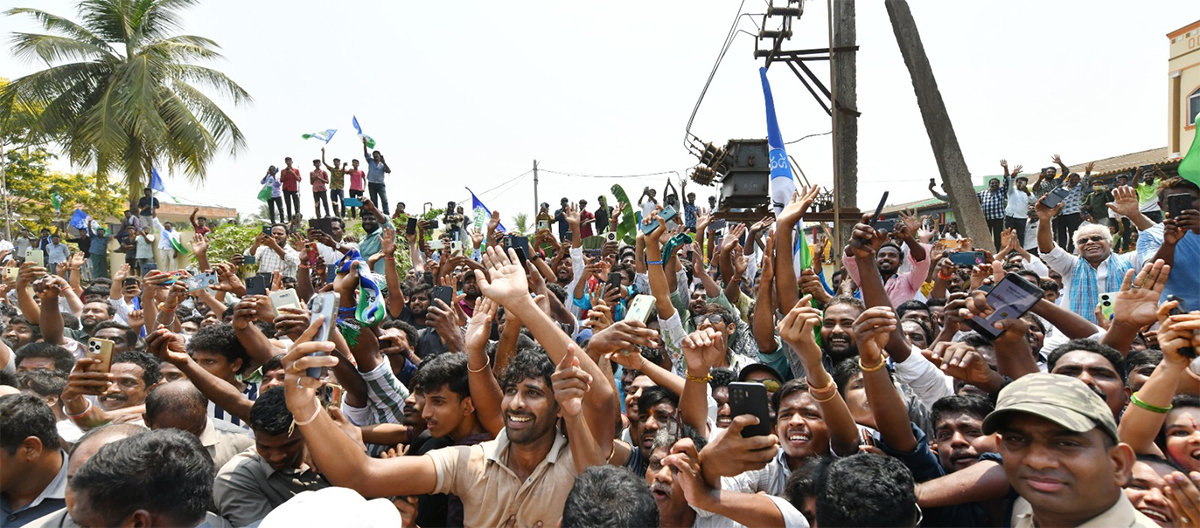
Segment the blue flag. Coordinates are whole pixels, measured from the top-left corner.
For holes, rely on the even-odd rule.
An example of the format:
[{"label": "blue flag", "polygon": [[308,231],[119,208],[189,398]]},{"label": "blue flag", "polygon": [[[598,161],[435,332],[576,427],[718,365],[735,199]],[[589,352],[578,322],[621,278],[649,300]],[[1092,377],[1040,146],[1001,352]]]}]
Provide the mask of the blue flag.
[{"label": "blue flag", "polygon": [[362,129],[357,120],[356,116],[352,116],[352,124],[355,129],[357,133],[358,137],[366,139],[366,146],[372,149],[375,147],[376,143],[374,139],[367,135],[363,134]]},{"label": "blue flag", "polygon": [[158,192],[165,192],[165,187],[161,178],[159,174],[156,169],[152,167],[151,190]]},{"label": "blue flag", "polygon": [[318,132],[302,134],[303,139],[316,139],[323,140],[327,145],[337,131],[337,129],[326,129],[326,130]]},{"label": "blue flag", "polygon": [[[469,188],[466,188],[471,194],[475,229],[480,232],[484,230],[491,215],[491,211],[487,208]],[[502,232],[508,231],[500,222],[497,229]],[[490,233],[485,233],[485,237],[490,235]]]},{"label": "blue flag", "polygon": [[[778,215],[791,200],[797,188],[796,180],[792,172],[777,120],[766,68],[759,68],[765,101],[770,163],[769,197],[775,214]],[[803,222],[800,222],[796,233],[793,254],[794,270],[798,278],[804,268],[811,267],[811,256],[803,229]]]},{"label": "blue flag", "polygon": [[70,226],[80,230],[85,230],[87,226],[87,221],[89,217],[82,209],[76,209],[73,214],[69,222]]}]

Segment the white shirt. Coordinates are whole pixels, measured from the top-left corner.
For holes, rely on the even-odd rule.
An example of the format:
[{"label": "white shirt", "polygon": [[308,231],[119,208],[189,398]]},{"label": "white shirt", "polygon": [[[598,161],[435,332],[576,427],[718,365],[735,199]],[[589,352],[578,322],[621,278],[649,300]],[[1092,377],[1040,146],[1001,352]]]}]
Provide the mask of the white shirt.
[{"label": "white shirt", "polygon": [[[1073,293],[1071,289],[1072,280],[1075,267],[1080,257],[1069,253],[1060,247],[1056,245],[1050,253],[1041,253],[1041,257],[1048,267],[1058,272],[1062,277],[1062,287],[1060,291],[1059,305],[1064,306],[1069,306],[1069,300]],[[1094,269],[1098,294],[1106,293],[1108,269],[1107,259]],[[1132,265],[1136,265],[1136,255],[1132,257],[1122,254],[1120,258],[1125,258]]]}]

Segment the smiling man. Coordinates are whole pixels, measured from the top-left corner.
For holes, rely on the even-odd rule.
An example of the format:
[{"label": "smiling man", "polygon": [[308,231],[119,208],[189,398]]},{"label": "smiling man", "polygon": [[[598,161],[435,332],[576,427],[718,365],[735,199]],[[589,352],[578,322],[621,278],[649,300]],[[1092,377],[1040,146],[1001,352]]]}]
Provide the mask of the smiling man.
[{"label": "smiling man", "polygon": [[1091,322],[1096,323],[1095,309],[1102,293],[1119,291],[1126,271],[1134,269],[1132,259],[1112,252],[1112,238],[1107,227],[1097,224],[1081,227],[1073,233],[1073,241],[1079,255],[1073,255],[1055,243],[1051,230],[1051,222],[1062,209],[1062,203],[1052,209],[1039,201],[1036,207],[1039,223],[1037,233],[1038,247],[1040,255],[1050,269],[1061,275],[1063,285],[1060,291],[1061,305]]},{"label": "smiling man", "polygon": [[1011,525],[1017,528],[1040,526],[1133,526],[1150,528],[1158,525],[1136,509],[1122,491],[1122,485],[1129,481],[1135,457],[1132,448],[1118,440],[1116,421],[1105,402],[1079,380],[1055,374],[1040,373],[1023,376],[1000,392],[996,409],[983,422],[983,433],[1000,433],[999,449],[1009,483],[1021,497],[1014,505]]}]

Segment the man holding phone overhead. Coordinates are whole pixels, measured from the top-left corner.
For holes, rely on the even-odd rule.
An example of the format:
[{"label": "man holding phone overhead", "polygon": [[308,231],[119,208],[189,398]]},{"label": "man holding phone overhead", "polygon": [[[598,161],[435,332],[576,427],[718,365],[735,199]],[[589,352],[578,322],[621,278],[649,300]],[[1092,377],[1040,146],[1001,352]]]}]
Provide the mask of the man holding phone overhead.
[{"label": "man holding phone overhead", "polygon": [[254,243],[244,254],[254,256],[258,264],[258,273],[272,273],[279,270],[283,276],[295,278],[299,265],[299,253],[288,244],[287,227],[283,224],[275,224],[269,228],[269,235],[264,233],[257,236]]},{"label": "man holding phone overhead", "polygon": [[[1161,181],[1158,198],[1162,211],[1166,212],[1166,219],[1150,228],[1141,231],[1137,243],[1137,257],[1140,262],[1152,262],[1159,259],[1172,266],[1195,266],[1200,260],[1200,185],[1180,177],[1174,177]],[[1177,295],[1190,307],[1200,306],[1200,273],[1184,271],[1170,274],[1163,292],[1163,299],[1168,295]]]},{"label": "man holding phone overhead", "polygon": [[[876,266],[883,278],[888,297],[893,305],[897,306],[915,297],[928,275],[931,262],[927,255],[928,246],[919,242],[914,236],[920,226],[920,219],[914,215],[902,215],[902,221],[897,222],[895,234],[909,249],[907,258],[902,248],[897,242],[887,240],[887,235],[876,231],[870,226],[871,218],[864,216],[862,223],[858,224],[855,229],[874,234],[872,240],[866,241],[877,249]],[[856,283],[860,283],[860,274],[856,260],[848,247],[842,257],[844,267]],[[908,272],[899,272],[904,259],[912,266]]]}]

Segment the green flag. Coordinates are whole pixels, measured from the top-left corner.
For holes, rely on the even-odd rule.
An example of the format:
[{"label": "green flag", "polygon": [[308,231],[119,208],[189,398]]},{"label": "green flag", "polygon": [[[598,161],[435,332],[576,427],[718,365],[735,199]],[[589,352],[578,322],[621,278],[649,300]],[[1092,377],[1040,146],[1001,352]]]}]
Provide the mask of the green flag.
[{"label": "green flag", "polygon": [[807,238],[804,232],[804,224],[802,219],[799,224],[798,235],[797,261],[799,264],[799,270],[810,269],[812,266],[813,257],[811,251],[807,242]]},{"label": "green flag", "polygon": [[52,193],[52,205],[56,213],[61,212],[62,196],[57,193]]},{"label": "green flag", "polygon": [[[1177,171],[1182,178],[1200,186],[1200,130],[1193,137],[1193,142],[1183,159],[1178,166]],[[1196,123],[1200,123],[1200,116],[1198,116]]]}]

